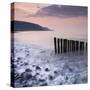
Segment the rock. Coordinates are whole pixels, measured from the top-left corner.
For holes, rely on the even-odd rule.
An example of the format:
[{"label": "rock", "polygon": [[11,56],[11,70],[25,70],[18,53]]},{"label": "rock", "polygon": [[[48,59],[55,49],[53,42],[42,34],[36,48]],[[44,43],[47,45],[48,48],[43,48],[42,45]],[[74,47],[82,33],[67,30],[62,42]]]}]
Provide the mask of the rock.
[{"label": "rock", "polygon": [[34,76],[32,76],[32,81],[37,81],[36,75]]},{"label": "rock", "polygon": [[64,83],[60,82],[59,85],[62,85]]},{"label": "rock", "polygon": [[24,63],[25,66],[29,65],[27,64],[29,63]]},{"label": "rock", "polygon": [[32,70],[28,68],[24,71],[27,72],[32,72]]},{"label": "rock", "polygon": [[45,79],[39,79],[39,82],[45,82]]},{"label": "rock", "polygon": [[36,70],[40,70],[42,69],[38,66],[36,66]]},{"label": "rock", "polygon": [[31,73],[25,72],[21,74],[21,78],[23,78],[23,80],[27,80],[32,79],[32,77]]},{"label": "rock", "polygon": [[32,65],[32,67],[35,67],[37,65]]},{"label": "rock", "polygon": [[47,86],[49,84],[46,83],[44,83],[39,86]]},{"label": "rock", "polygon": [[70,72],[73,72],[73,69],[69,67],[70,68],[68,68]]},{"label": "rock", "polygon": [[53,76],[49,75],[49,80],[53,80]]},{"label": "rock", "polygon": [[32,79],[32,75],[31,74],[27,74],[25,79],[27,80]]},{"label": "rock", "polygon": [[66,75],[65,80],[68,80],[68,77]]},{"label": "rock", "polygon": [[16,58],[19,60],[21,60],[21,57]]},{"label": "rock", "polygon": [[39,73],[36,73],[36,75],[39,75]]},{"label": "rock", "polygon": [[56,74],[59,72],[55,71],[53,72]]},{"label": "rock", "polygon": [[26,57],[30,55],[28,54],[26,54]]},{"label": "rock", "polygon": [[88,77],[83,77],[82,79],[82,83],[87,83],[88,81]]},{"label": "rock", "polygon": [[[29,85],[25,84],[27,85],[23,85],[23,87],[29,87]],[[31,86],[31,85],[30,84],[30,86]]]},{"label": "rock", "polygon": [[75,79],[72,84],[78,84],[78,83],[77,79]]},{"label": "rock", "polygon": [[45,72],[46,70],[47,72],[51,70],[47,69],[49,68],[45,68]]}]

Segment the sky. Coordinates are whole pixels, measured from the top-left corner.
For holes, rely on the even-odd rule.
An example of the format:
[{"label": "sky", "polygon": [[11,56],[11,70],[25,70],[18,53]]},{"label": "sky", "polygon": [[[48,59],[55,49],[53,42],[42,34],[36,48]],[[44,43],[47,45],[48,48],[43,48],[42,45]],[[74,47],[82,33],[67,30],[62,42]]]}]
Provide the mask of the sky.
[{"label": "sky", "polygon": [[72,6],[58,5],[49,5],[51,6],[44,7],[36,13],[42,16],[51,16],[64,17],[72,17],[83,16],[87,16],[87,7],[76,6]]},{"label": "sky", "polygon": [[77,6],[72,6],[60,5],[44,4],[27,3],[23,3],[19,2],[21,3],[15,3],[14,12],[15,10],[14,15],[14,20],[21,21],[29,22],[37,24],[43,27],[46,27],[54,31],[47,31],[45,32],[41,31],[36,32],[32,30],[29,31],[31,32],[25,32],[15,33],[15,38],[19,39],[23,41],[32,42],[35,44],[39,44],[44,45],[47,43],[47,47],[48,45],[50,48],[53,43],[52,38],[56,36],[56,37],[63,38],[80,40],[84,40],[87,41],[88,37],[88,17],[87,13],[88,13],[87,9],[88,9],[87,7]]},{"label": "sky", "polygon": [[87,16],[87,7],[76,6],[72,6],[60,5],[56,5],[52,4],[54,5],[44,4],[40,4],[28,3],[24,3],[19,2],[15,3],[15,9],[16,11],[20,10],[24,12],[29,13],[29,14],[39,16],[39,15],[42,16],[64,16],[68,17],[77,16]]},{"label": "sky", "polygon": [[23,10],[23,11],[33,15],[37,13],[38,11],[39,10],[44,7],[47,7],[49,5],[45,4],[40,4],[28,3],[15,2],[15,10]]}]

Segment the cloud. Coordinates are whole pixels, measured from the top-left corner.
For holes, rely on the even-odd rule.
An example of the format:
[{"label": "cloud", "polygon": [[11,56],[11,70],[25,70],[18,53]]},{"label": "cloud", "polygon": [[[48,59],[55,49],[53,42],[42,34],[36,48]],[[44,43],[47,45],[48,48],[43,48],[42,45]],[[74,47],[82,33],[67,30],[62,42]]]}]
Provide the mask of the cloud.
[{"label": "cloud", "polygon": [[53,16],[66,17],[70,17],[83,16],[87,16],[87,7],[81,6],[68,6],[64,5],[66,6],[62,5],[52,5],[45,7],[41,9],[37,12],[35,16]]}]

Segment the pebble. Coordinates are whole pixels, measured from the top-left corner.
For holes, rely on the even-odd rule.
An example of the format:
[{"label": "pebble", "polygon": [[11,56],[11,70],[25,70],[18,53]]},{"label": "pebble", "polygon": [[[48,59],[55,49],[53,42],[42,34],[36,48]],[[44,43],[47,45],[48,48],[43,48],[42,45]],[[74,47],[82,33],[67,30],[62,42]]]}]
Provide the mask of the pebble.
[{"label": "pebble", "polygon": [[47,68],[45,68],[45,71],[51,71]]},{"label": "pebble", "polygon": [[38,70],[40,70],[42,69],[38,66],[36,66],[37,71]]}]

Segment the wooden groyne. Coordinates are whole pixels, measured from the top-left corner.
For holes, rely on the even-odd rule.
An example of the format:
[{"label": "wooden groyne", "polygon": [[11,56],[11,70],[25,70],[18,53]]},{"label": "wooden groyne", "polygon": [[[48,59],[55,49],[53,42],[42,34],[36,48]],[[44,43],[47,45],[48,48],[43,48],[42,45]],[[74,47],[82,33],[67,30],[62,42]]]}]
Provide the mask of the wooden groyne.
[{"label": "wooden groyne", "polygon": [[74,52],[78,52],[79,51],[80,52],[86,50],[87,50],[87,42],[75,40],[72,40],[59,38],[54,37],[54,46],[55,54],[65,53]]}]

